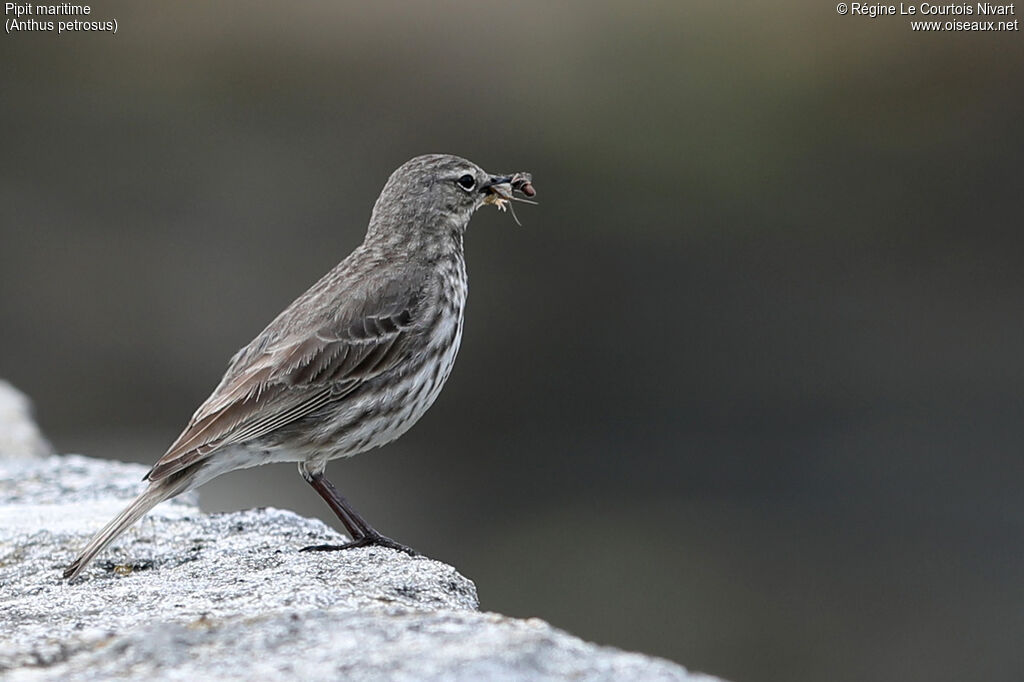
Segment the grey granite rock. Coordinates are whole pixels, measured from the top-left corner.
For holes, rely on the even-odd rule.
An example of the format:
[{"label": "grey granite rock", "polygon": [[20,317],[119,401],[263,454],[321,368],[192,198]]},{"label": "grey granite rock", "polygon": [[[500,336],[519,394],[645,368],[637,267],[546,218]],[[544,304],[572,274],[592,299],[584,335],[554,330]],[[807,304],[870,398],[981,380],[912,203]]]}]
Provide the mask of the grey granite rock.
[{"label": "grey granite rock", "polygon": [[28,398],[6,381],[0,380],[0,458],[25,458],[46,456],[54,452],[52,447],[40,432],[32,416],[32,407]]},{"label": "grey granite rock", "polygon": [[71,456],[36,459],[0,459],[0,676],[7,680],[207,679],[398,680],[711,680],[670,662],[586,643],[539,620],[519,620],[478,611],[475,585],[445,563],[371,547],[339,553],[300,553],[301,546],[345,540],[324,523],[273,508],[221,514],[202,514],[189,496],[163,503],[103,553],[74,585],[62,581],[59,575],[78,549],[141,488],[145,467]]},{"label": "grey granite rock", "polygon": [[293,614],[330,609],[352,612],[407,610],[474,610],[478,604],[474,585],[448,565],[379,548],[337,553],[300,553],[303,545],[344,542],[345,538],[320,521],[273,509],[203,515],[190,499],[176,499],[160,505],[98,558],[79,581],[69,585],[60,579],[61,570],[73,559],[76,551],[140,489],[144,467],[71,456],[38,460],[0,461],[0,657],[0,670],[54,659],[81,645],[83,632],[127,633],[159,620],[218,623],[282,612]]}]

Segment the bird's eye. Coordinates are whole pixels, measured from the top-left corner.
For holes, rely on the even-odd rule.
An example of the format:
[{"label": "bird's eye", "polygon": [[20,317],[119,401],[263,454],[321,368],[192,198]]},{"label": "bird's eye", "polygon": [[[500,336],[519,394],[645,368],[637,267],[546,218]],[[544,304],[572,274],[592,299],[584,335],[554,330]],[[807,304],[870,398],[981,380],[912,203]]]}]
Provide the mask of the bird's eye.
[{"label": "bird's eye", "polygon": [[473,189],[476,184],[476,180],[472,175],[466,174],[459,178],[457,182],[463,188],[468,191]]}]

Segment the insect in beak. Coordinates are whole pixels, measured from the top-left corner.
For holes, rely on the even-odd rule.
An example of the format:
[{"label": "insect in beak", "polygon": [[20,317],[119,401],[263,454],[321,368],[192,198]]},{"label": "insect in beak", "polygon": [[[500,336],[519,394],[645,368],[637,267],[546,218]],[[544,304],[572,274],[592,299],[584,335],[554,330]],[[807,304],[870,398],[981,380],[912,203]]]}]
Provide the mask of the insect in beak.
[{"label": "insect in beak", "polygon": [[532,177],[530,173],[521,172],[511,176],[492,177],[489,182],[482,187],[480,191],[488,193],[483,203],[495,205],[503,212],[508,207],[517,225],[522,226],[511,206],[510,202],[514,201],[536,205],[537,202],[515,196],[513,192],[517,191],[528,197],[536,196],[536,192],[532,185]]}]

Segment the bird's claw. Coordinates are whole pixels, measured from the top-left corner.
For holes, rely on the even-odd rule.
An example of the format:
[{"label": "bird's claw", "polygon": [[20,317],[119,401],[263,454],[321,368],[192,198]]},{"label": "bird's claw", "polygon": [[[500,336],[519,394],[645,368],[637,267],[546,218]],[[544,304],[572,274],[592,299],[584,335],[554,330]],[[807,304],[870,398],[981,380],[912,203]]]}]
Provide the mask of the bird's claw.
[{"label": "bird's claw", "polygon": [[298,551],[305,552],[316,552],[339,551],[364,547],[378,546],[402,552],[414,557],[421,556],[417,551],[405,545],[379,534],[367,535],[350,542],[338,545],[325,544],[303,547]]}]

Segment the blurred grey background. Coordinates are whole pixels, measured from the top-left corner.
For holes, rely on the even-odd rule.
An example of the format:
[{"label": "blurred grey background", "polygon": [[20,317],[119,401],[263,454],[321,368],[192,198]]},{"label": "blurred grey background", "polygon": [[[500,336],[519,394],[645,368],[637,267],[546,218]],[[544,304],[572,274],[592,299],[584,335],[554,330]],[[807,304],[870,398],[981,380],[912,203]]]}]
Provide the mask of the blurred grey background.
[{"label": "blurred grey background", "polygon": [[[496,171],[531,170],[541,206],[518,208],[524,228],[494,210],[479,213],[466,236],[471,290],[461,357],[437,405],[409,435],[387,449],[330,465],[329,476],[379,529],[453,565],[477,582],[484,609],[543,619],[599,642],[669,657],[694,668],[740,681],[1021,679],[1024,669],[1024,497],[1022,189],[1024,51],[1020,34],[912,33],[904,18],[839,17],[832,3],[531,2],[323,3],[102,2],[92,17],[119,19],[119,34],[19,34],[0,37],[2,160],[0,164],[0,374],[33,397],[42,426],[61,451],[153,463],[216,384],[231,354],[360,241],[373,201],[390,172],[409,157],[426,152],[456,152]],[[201,491],[211,511],[269,505],[333,518],[289,464],[225,476]]]}]

